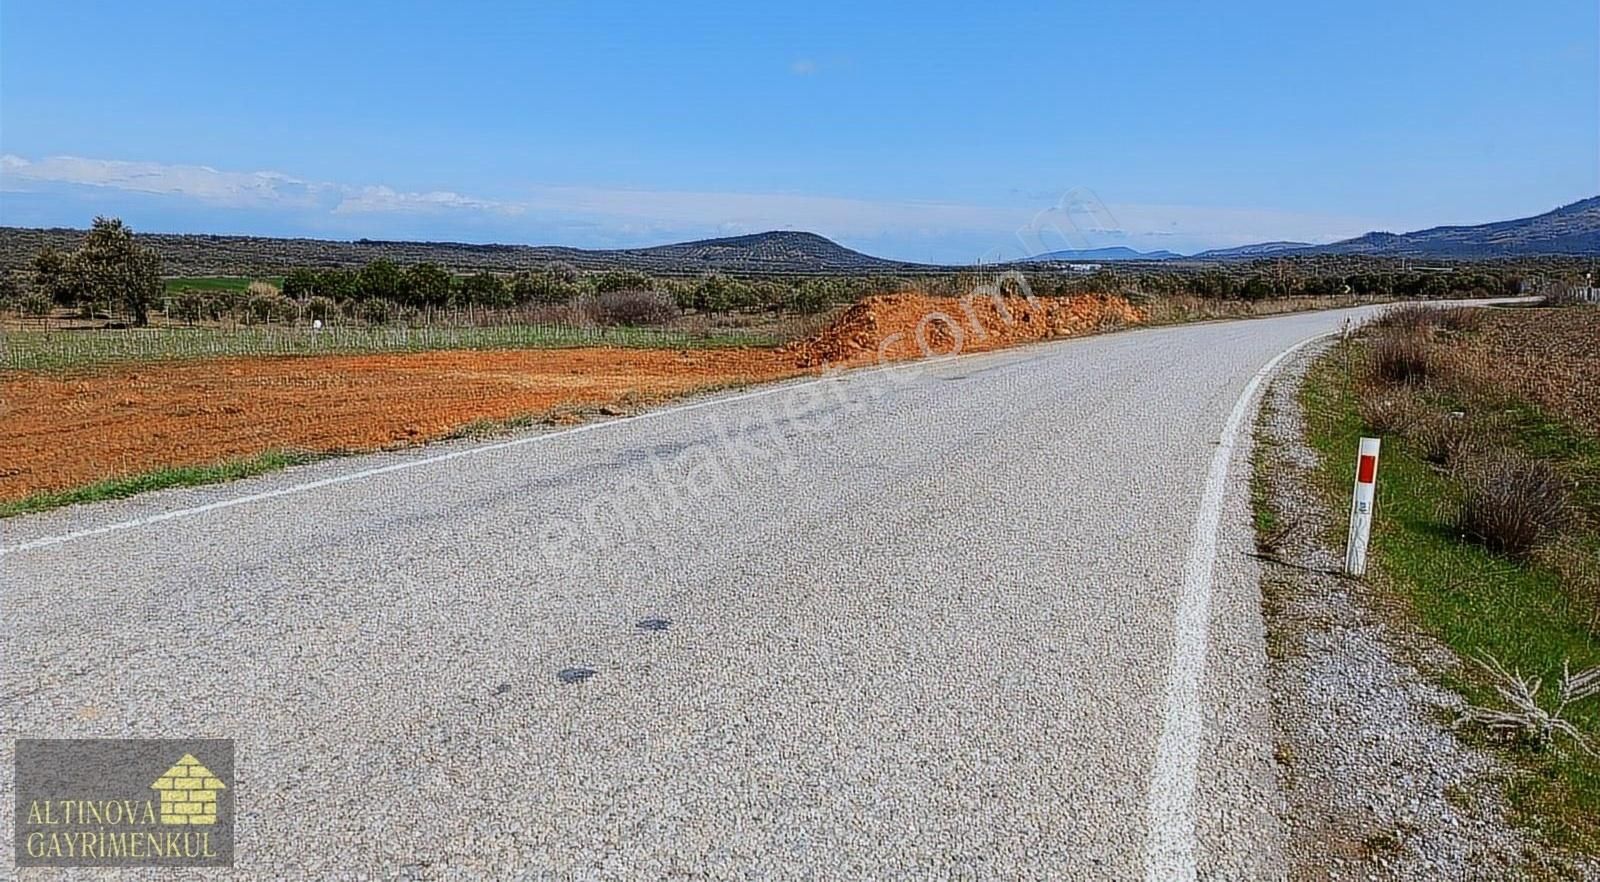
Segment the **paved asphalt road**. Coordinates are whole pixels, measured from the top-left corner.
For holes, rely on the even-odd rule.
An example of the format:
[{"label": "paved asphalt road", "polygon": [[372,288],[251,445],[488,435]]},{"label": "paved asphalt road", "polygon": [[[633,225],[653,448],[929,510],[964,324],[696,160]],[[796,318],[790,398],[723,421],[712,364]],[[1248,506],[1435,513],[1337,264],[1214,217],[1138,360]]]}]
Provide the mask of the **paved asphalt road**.
[{"label": "paved asphalt road", "polygon": [[1126,332],[725,396],[575,431],[326,462],[239,484],[162,493],[2,522],[0,619],[4,802],[10,803],[12,737],[225,736],[238,740],[238,878],[743,878],[1173,878],[1270,878],[1283,872],[1263,680],[1264,646],[1247,506],[1249,411],[1222,492],[1213,571],[1202,501],[1230,415],[1255,374],[1290,345],[1342,325],[1348,312]]}]

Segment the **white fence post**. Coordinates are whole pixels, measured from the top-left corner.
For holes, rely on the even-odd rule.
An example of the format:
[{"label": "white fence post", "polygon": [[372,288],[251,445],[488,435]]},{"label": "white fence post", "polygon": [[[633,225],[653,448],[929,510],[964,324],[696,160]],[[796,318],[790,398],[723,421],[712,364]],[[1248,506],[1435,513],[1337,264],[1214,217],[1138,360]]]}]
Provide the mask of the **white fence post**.
[{"label": "white fence post", "polygon": [[1379,439],[1362,437],[1359,444],[1354,492],[1351,509],[1345,569],[1348,574],[1357,577],[1363,576],[1365,572],[1368,542],[1370,537],[1375,495],[1375,486],[1380,445]]}]

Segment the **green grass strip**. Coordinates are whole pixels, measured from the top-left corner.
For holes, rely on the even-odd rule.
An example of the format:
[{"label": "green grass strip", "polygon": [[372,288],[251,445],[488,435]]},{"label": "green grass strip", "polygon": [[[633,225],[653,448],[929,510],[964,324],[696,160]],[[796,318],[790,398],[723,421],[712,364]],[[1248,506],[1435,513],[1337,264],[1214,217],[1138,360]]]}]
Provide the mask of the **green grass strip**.
[{"label": "green grass strip", "polygon": [[317,454],[292,451],[270,451],[256,456],[229,460],[207,465],[163,468],[139,474],[108,479],[66,491],[37,493],[16,501],[0,503],[0,518],[40,512],[70,505],[123,498],[148,491],[226,482],[263,474],[314,461],[323,457]]},{"label": "green grass strip", "polygon": [[[1449,523],[1460,489],[1453,479],[1434,468],[1404,439],[1385,436],[1377,490],[1370,579],[1400,600],[1421,631],[1451,648],[1463,661],[1486,653],[1523,672],[1544,676],[1544,700],[1552,709],[1563,660],[1569,660],[1574,671],[1600,662],[1600,644],[1588,626],[1590,612],[1564,588],[1558,576],[1535,565],[1500,557],[1456,532]],[[1568,744],[1562,749],[1519,748],[1505,751],[1526,773],[1507,794],[1519,818],[1561,845],[1600,854],[1600,763]],[[1336,351],[1314,365],[1301,392],[1311,444],[1321,455],[1319,482],[1334,512],[1346,507],[1357,441],[1366,431],[1358,414],[1353,377],[1346,373],[1346,361]],[[1524,406],[1516,409],[1511,443],[1529,453],[1541,453],[1566,465],[1587,469],[1600,444]],[[1486,706],[1501,705],[1476,667],[1468,663],[1442,680],[1471,702]],[[1567,719],[1600,744],[1600,707],[1592,701],[1567,708]],[[1327,539],[1335,547],[1343,547],[1343,517],[1337,517]]]}]

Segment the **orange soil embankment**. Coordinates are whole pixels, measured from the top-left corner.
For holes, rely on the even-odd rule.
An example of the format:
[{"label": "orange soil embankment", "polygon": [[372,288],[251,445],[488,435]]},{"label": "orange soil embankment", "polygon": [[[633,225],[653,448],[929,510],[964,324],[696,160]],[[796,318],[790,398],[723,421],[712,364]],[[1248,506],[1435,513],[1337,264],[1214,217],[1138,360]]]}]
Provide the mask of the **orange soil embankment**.
[{"label": "orange soil embankment", "polygon": [[868,299],[850,308],[818,335],[775,350],[649,350],[604,348],[227,359],[143,364],[76,376],[14,372],[0,376],[0,502],[164,467],[205,464],[280,449],[326,452],[370,450],[435,440],[475,421],[508,419],[588,407],[627,406],[720,385],[776,379],[835,365],[918,357],[918,327],[933,354],[977,351],[1022,342],[1084,333],[1141,320],[1137,312],[1117,298],[1040,299],[1037,308],[1020,299],[1006,300],[1009,321],[993,301],[978,299],[967,310],[958,300],[896,295]]},{"label": "orange soil embankment", "polygon": [[959,352],[969,353],[1055,338],[1081,335],[1143,322],[1144,315],[1122,298],[1094,296],[1027,298],[1014,297],[935,298],[911,293],[869,297],[852,306],[818,335],[783,347],[804,367],[890,361]]}]

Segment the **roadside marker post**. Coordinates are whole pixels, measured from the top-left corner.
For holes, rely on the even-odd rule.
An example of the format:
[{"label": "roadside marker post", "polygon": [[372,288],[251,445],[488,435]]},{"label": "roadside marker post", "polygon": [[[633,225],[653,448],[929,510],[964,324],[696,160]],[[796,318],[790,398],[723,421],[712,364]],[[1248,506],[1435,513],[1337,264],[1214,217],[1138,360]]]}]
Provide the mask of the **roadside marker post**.
[{"label": "roadside marker post", "polygon": [[1375,496],[1375,486],[1380,445],[1379,439],[1362,437],[1359,444],[1354,490],[1350,518],[1345,569],[1348,575],[1362,577],[1366,567],[1367,547],[1370,536]]}]

